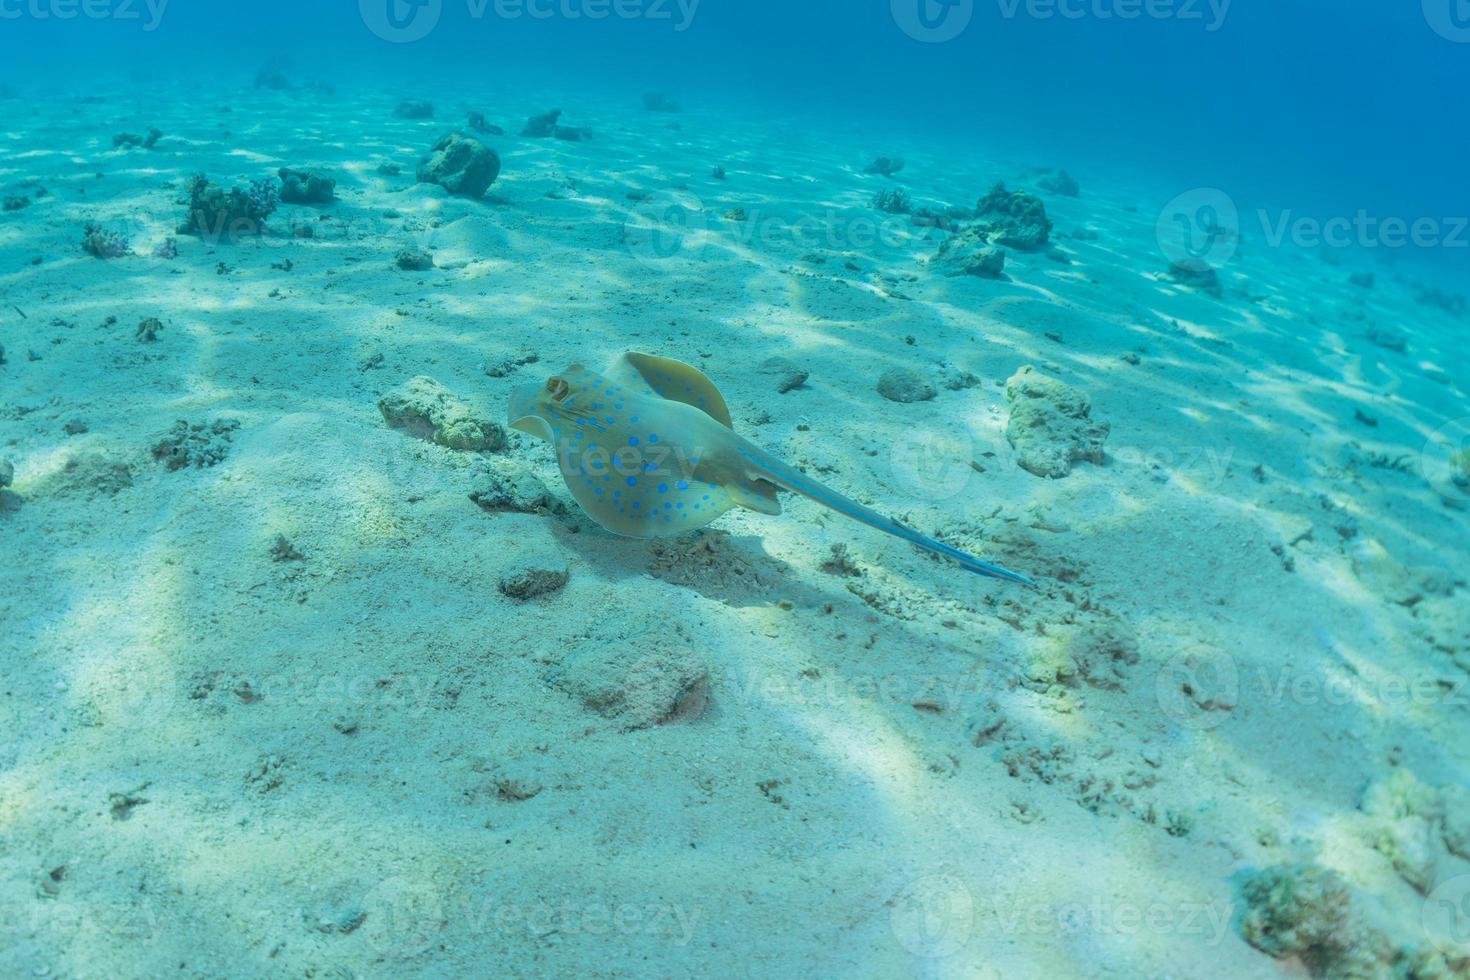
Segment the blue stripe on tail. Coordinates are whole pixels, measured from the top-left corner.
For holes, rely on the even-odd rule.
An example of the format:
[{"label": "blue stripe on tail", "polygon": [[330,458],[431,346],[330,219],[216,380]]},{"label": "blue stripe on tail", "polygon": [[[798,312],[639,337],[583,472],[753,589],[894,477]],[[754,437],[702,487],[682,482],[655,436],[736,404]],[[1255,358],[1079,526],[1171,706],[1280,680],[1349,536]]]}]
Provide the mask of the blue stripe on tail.
[{"label": "blue stripe on tail", "polygon": [[966,570],[977,574],[1031,586],[1036,584],[1027,577],[992,564],[921,534],[856,502],[813,480],[786,464],[750,445],[740,446],[741,455],[762,470],[767,478],[851,518],[901,538],[923,549],[955,560]]}]

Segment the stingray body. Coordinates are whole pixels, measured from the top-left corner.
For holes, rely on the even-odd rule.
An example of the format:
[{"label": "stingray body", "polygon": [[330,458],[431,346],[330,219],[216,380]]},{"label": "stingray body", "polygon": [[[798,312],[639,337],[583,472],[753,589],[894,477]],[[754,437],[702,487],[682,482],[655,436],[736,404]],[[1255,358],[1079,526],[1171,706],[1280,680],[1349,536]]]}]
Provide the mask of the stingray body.
[{"label": "stingray body", "polygon": [[603,375],[577,365],[539,385],[520,386],[512,393],[508,420],[514,428],[545,440],[557,449],[559,468],[574,498],[591,519],[615,534],[634,537],[673,537],[701,528],[738,506],[779,516],[778,490],[798,493],[849,517],[952,560],[969,572],[1030,585],[1030,579],[938,542],[868,508],[797,471],[734,432],[726,402],[710,380],[694,367],[676,360],[628,352]]}]

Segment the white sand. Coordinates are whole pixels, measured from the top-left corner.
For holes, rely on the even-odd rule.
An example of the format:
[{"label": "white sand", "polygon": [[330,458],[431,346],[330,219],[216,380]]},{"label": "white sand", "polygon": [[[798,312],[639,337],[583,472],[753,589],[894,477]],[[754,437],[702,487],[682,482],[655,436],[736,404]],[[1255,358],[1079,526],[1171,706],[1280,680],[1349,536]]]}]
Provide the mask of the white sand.
[{"label": "white sand", "polygon": [[[1071,265],[1011,252],[1008,283],[938,277],[921,265],[942,237],[890,221],[896,240],[867,242],[873,192],[893,183],[860,171],[878,153],[901,154],[916,202],[970,206],[997,178],[1028,188],[1018,164],[784,120],[629,112],[625,95],[461,99],[433,90],[438,122],[393,119],[398,93],[312,98],[220,90],[177,99],[42,102],[0,124],[0,189],[41,181],[50,195],[0,221],[0,452],[17,470],[1,512],[0,973],[9,976],[1277,976],[1286,968],[1240,938],[1238,883],[1252,869],[1300,859],[1337,869],[1396,947],[1424,944],[1423,899],[1372,846],[1360,792],[1397,765],[1433,785],[1467,782],[1466,660],[1424,638],[1431,614],[1467,630],[1463,587],[1404,606],[1386,598],[1418,565],[1464,576],[1466,521],[1426,481],[1422,451],[1435,429],[1469,414],[1459,320],[1415,301],[1408,273],[1360,291],[1320,258],[1246,240],[1216,300],[1168,282],[1153,219],[1175,188],[1136,198],[1084,173],[1081,199],[1045,197]],[[781,518],[732,513],[700,537],[657,546],[471,504],[484,462],[385,428],[376,399],[411,376],[428,374],[499,418],[510,388],[580,360],[597,368],[630,347],[700,364],[729,398],[738,429],[839,490],[1041,581],[1036,592],[975,578],[798,498]],[[146,253],[182,219],[182,181],[195,170],[231,185],[284,167],[324,167],[339,175],[338,203],[322,210],[283,206],[272,226],[311,221],[319,235],[218,246],[180,236],[178,259],[94,260],[77,248],[87,218],[129,228]],[[631,638],[689,649],[711,669],[711,704],[697,722],[625,733],[544,680],[570,653]],[[1112,430],[1108,464],[1047,481],[1020,470],[1005,436],[1004,380],[1028,362],[1087,392]],[[484,204],[413,183],[416,157],[469,107],[503,126],[503,175]],[[700,203],[706,226],[665,259],[624,244],[635,189]],[[168,472],[148,452],[176,420],[240,422],[219,466]],[[939,387],[943,363],[984,383],[908,406],[882,400],[873,385],[887,367],[908,366]],[[551,553],[572,570],[561,593],[519,604],[495,586],[525,556]],[[524,119],[558,102],[597,138],[582,144],[516,138]],[[90,453],[131,468],[131,486],[108,496],[65,465]],[[1111,668],[1089,637],[1116,621],[1140,657],[1103,688]],[[781,396],[758,366],[778,354],[811,370],[807,387]],[[550,449],[520,437],[509,455],[561,491]],[[1408,335],[1403,355],[1369,343],[1358,313]],[[1194,704],[1180,692],[1181,656],[1218,682]],[[1407,461],[1405,472],[1343,462],[1351,443]],[[404,246],[430,248],[440,269],[412,274],[392,267]],[[112,151],[112,133],[164,130],[156,150]],[[851,579],[820,570],[838,543],[866,573]],[[1470,865],[1440,849],[1434,881],[1470,874]],[[482,368],[532,352],[541,360],[497,380]],[[959,462],[914,472],[908,461],[934,450]],[[306,560],[273,561],[275,536],[285,535]],[[157,344],[133,337],[149,315],[166,324]],[[1427,679],[1429,693],[1399,700],[1395,685]]]}]

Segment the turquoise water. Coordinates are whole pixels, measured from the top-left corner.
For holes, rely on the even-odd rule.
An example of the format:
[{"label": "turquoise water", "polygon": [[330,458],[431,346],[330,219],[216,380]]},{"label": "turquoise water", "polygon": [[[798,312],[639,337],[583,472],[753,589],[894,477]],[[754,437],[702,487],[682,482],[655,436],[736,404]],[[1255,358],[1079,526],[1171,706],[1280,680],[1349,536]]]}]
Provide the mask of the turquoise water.
[{"label": "turquoise water", "polygon": [[[904,0],[898,3],[813,0],[801,3],[641,0],[620,5],[576,0],[384,0],[354,11],[351,4],[258,3],[244,16],[230,3],[98,0],[91,15],[78,4],[10,0],[0,36],[10,84],[25,92],[98,91],[136,78],[167,92],[249,79],[268,58],[288,57],[300,76],[407,86],[413,79],[451,80],[468,94],[498,86],[523,93],[551,83],[601,90],[676,90],[692,105],[732,102],[799,118],[812,109],[861,125],[895,128],[919,142],[959,138],[1004,155],[1067,161],[1114,177],[1184,187],[1221,187],[1241,201],[1323,219],[1339,216],[1449,220],[1470,210],[1460,165],[1470,147],[1453,109],[1467,81],[1464,17],[1457,0],[1427,0],[1404,4],[1159,0],[1151,4],[1097,0]],[[1451,275],[1464,274],[1467,249],[1413,248]]]},{"label": "turquoise water", "polygon": [[1470,13],[1464,0],[1337,4],[1314,0],[383,0],[236,4],[166,0],[0,0],[0,977],[1376,977],[1470,977],[1470,377],[1466,370]]}]

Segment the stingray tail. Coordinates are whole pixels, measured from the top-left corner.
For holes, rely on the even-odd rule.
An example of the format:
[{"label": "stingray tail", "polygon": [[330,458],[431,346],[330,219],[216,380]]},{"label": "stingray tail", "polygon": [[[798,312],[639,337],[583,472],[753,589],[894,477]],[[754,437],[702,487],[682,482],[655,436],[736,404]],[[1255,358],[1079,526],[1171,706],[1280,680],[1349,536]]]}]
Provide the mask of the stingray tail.
[{"label": "stingray tail", "polygon": [[827,487],[742,439],[739,453],[755,467],[761,477],[786,489],[800,494],[844,515],[907,541],[924,550],[953,560],[966,570],[981,575],[1029,586],[1036,585],[1030,578],[990,563],[921,534]]}]

